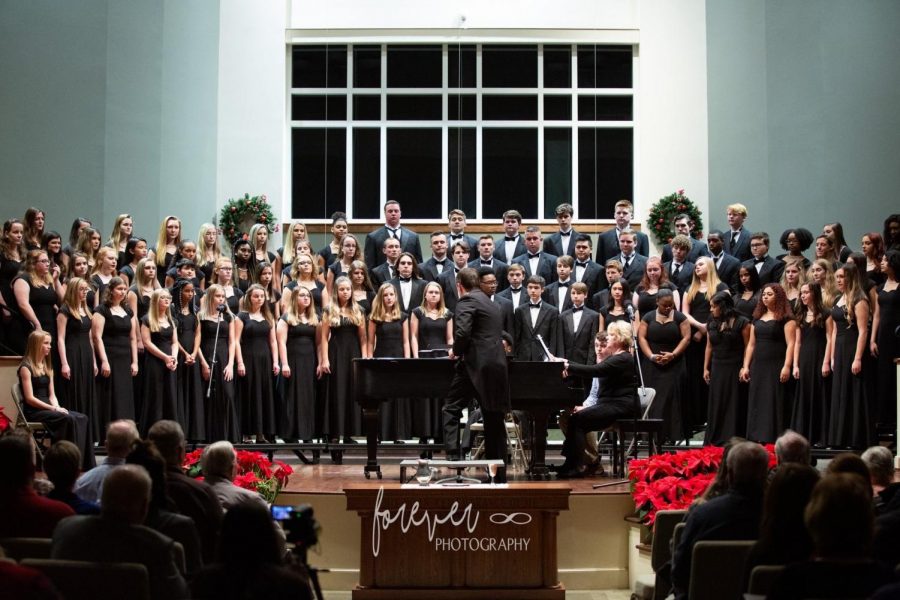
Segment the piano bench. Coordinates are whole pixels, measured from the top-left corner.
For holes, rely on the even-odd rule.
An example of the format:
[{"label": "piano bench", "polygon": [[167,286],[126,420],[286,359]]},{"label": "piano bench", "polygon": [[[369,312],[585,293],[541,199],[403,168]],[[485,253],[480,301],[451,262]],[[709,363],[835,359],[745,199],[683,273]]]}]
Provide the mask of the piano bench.
[{"label": "piano bench", "polygon": [[619,477],[625,477],[626,454],[627,448],[626,444],[625,433],[634,433],[634,443],[638,444],[638,435],[647,434],[649,456],[658,453],[661,447],[660,438],[663,425],[663,419],[637,419],[635,428],[635,419],[619,419],[611,426],[605,430],[612,437],[613,475]]}]

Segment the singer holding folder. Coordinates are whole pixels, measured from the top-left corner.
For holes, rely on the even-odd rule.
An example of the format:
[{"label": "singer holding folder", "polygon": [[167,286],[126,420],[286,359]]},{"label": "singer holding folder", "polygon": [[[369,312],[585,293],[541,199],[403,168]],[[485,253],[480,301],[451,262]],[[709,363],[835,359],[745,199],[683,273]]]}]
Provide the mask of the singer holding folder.
[{"label": "singer holding folder", "polygon": [[587,433],[605,429],[620,419],[634,417],[638,382],[633,353],[632,325],[624,321],[616,321],[607,328],[607,344],[598,363],[593,365],[581,365],[562,359],[565,363],[564,376],[573,375],[598,378],[599,382],[596,405],[576,407],[575,412],[570,417],[562,452],[566,459],[556,475],[560,478],[578,478],[593,474],[586,471],[582,463]]}]

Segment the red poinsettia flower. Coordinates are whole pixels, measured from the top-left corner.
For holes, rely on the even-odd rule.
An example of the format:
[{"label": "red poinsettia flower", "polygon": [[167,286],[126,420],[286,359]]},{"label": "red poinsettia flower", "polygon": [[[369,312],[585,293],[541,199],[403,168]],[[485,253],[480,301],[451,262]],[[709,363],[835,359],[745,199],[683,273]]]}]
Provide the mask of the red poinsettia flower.
[{"label": "red poinsettia flower", "polygon": [[0,407],[0,432],[3,432],[10,428],[12,424],[11,420],[5,415],[3,407]]}]

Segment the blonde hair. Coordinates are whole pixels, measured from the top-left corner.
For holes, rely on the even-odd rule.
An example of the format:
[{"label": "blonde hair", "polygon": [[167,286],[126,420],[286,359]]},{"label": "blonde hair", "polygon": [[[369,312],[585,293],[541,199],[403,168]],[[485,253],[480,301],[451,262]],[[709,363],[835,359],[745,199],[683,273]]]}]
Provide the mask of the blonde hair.
[{"label": "blonde hair", "polygon": [[430,281],[425,286],[423,290],[423,299],[421,305],[420,305],[424,312],[428,310],[426,296],[430,287],[436,287],[440,293],[437,309],[440,317],[448,317],[449,312],[445,304],[442,286],[434,281]]},{"label": "blonde hair", "polygon": [[[711,301],[713,296],[717,293],[717,289],[721,281],[718,276],[714,261],[709,257],[699,257],[695,265],[701,263],[706,264],[706,280],[707,288],[705,295],[707,301]],[[695,271],[692,274],[692,281],[690,286],[686,292],[683,302],[690,303],[700,290],[701,282]]]},{"label": "blonde hair", "polygon": [[50,339],[52,344],[52,337],[49,332],[41,330],[42,331],[32,331],[27,338],[26,349],[19,367],[24,366],[30,370],[32,374],[37,376],[46,375],[52,378],[53,374],[52,363],[49,355],[45,356],[41,356],[43,343],[44,339]]},{"label": "blonde hair", "polygon": [[[201,319],[208,319],[217,320],[218,312],[212,306],[212,302],[216,294],[221,291],[224,296],[224,286],[215,283],[207,287],[201,300],[200,309],[197,316]],[[225,308],[225,313],[232,314],[228,305],[227,300],[223,304]]]},{"label": "blonde hair", "polygon": [[608,341],[618,343],[619,347],[625,350],[630,350],[633,346],[632,325],[626,321],[615,321],[608,326],[606,332]]},{"label": "blonde hair", "polygon": [[[212,263],[219,259],[222,255],[217,227],[211,223],[203,223],[200,227],[197,238],[198,264],[207,262],[206,253],[211,250],[213,256]],[[205,238],[205,233],[210,230],[216,231],[216,236],[215,241],[211,247],[207,245]]]},{"label": "blonde hair", "polygon": [[[118,260],[118,251],[112,247],[103,245],[95,255],[95,263],[93,268],[91,271],[91,275],[100,273],[100,268],[102,264],[102,260],[105,255],[111,255]],[[113,276],[116,272],[115,266],[113,269]]]},{"label": "blonde hair", "polygon": [[[305,224],[298,220],[294,220],[291,224],[287,231],[287,235],[283,244],[282,257],[282,262],[285,264],[291,264],[295,257],[297,243],[301,239],[308,239],[308,232]],[[304,233],[302,237],[294,237],[294,227],[298,224],[302,225]]]},{"label": "blonde hair", "polygon": [[179,226],[179,232],[176,238],[172,242],[176,247],[180,245],[182,238],[182,224],[180,218],[170,215],[165,217],[162,221],[159,229],[156,247],[155,262],[158,268],[168,266],[165,260],[165,250],[168,243],[167,230],[167,225],[170,220],[176,221]]},{"label": "blonde hair", "polygon": [[39,277],[36,272],[35,268],[40,257],[42,255],[46,256],[49,261],[49,254],[44,250],[40,249],[36,249],[28,252],[25,258],[25,261],[22,267],[22,272],[28,275],[32,281],[36,280],[46,285],[52,285],[53,281],[52,276],[49,271],[43,277]]},{"label": "blonde hair", "polygon": [[75,249],[86,256],[89,264],[96,259],[97,251],[94,250],[92,240],[95,234],[99,237],[100,231],[92,227],[86,227],[79,233]]},{"label": "blonde hair", "polygon": [[[312,298],[312,294],[310,290],[299,285],[293,292],[291,298],[288,308],[284,315],[284,319],[290,326],[295,326],[303,322],[301,318],[305,318],[307,323],[311,325],[318,325],[319,321]],[[298,300],[303,291],[310,299],[309,305],[304,309],[300,308]]]},{"label": "blonde hair", "polygon": [[340,250],[339,251],[338,260],[343,260],[343,245],[346,240],[351,239],[354,241],[356,249],[355,253],[351,261],[351,263],[355,261],[363,260],[362,249],[358,239],[353,234],[347,233],[340,238],[339,246]]},{"label": "blonde hair", "polygon": [[267,296],[265,288],[257,283],[249,286],[240,301],[240,309],[249,313],[251,308],[250,303],[250,297],[254,291],[261,291],[263,294],[263,302],[260,308],[260,313],[271,327],[274,325],[274,318],[267,300]]},{"label": "blonde hair", "polygon": [[831,262],[823,258],[818,258],[813,261],[808,272],[807,281],[816,281],[811,272],[813,266],[820,266],[826,272],[824,285],[820,284],[822,295],[822,300],[826,309],[830,310],[834,303],[837,293],[834,272]]},{"label": "blonde hair", "polygon": [[300,276],[301,276],[300,269],[300,259],[304,256],[308,256],[312,265],[312,269],[309,280],[312,281],[317,281],[319,274],[319,267],[315,258],[311,255],[297,255],[294,260],[290,271],[291,279],[298,282],[301,281]]},{"label": "blonde hair", "polygon": [[746,218],[748,213],[746,206],[740,203],[734,203],[726,206],[726,212],[732,212],[741,215]]},{"label": "blonde hair", "polygon": [[254,253],[258,249],[257,244],[257,234],[260,229],[265,229],[266,233],[267,244],[264,249],[268,252],[268,235],[269,233],[267,225],[261,223],[257,223],[251,227],[248,240],[250,242],[251,248]]},{"label": "blonde hair", "polygon": [[[391,282],[385,282],[380,285],[372,304],[372,310],[370,316],[370,320],[378,322],[389,322],[401,319],[401,312],[399,302],[396,297],[396,290]],[[387,308],[384,303],[384,295],[389,290],[394,291],[395,295],[395,300],[394,304],[391,308]]]},{"label": "blonde hair", "polygon": [[[160,299],[164,296],[168,296],[171,301],[171,294],[167,288],[159,288],[154,290],[150,298],[149,309],[147,313],[148,325],[150,332],[158,332],[162,329],[159,311],[159,305]],[[169,327],[174,327],[174,321],[171,314],[171,304],[164,312],[164,319],[169,323]]]},{"label": "blonde hair", "polygon": [[121,224],[126,219],[132,219],[131,215],[127,214],[119,214],[115,220],[111,235],[107,243],[118,253],[120,246],[123,242],[127,243],[128,239],[123,239],[123,234],[121,230]]},{"label": "blonde hair", "polygon": [[146,257],[139,261],[134,271],[134,285],[138,290],[149,287],[149,288],[156,289],[160,287],[157,277],[152,277],[147,279],[144,268],[147,263],[156,264],[150,258]]},{"label": "blonde hair", "polygon": [[322,320],[328,323],[330,327],[340,327],[342,318],[346,317],[353,325],[358,326],[364,324],[365,318],[358,304],[353,297],[351,280],[347,276],[342,276],[337,278],[334,285],[335,293],[343,283],[350,287],[351,293],[347,305],[341,306],[338,293],[333,294],[330,304],[324,308]]},{"label": "blonde hair", "polygon": [[[802,267],[800,261],[792,260],[787,260],[785,264],[784,270],[780,279],[780,284],[786,291],[791,290],[795,290],[799,291],[802,285],[807,282],[807,272]],[[788,283],[787,276],[787,270],[792,267],[796,268],[799,274],[796,286],[792,286]]]},{"label": "blonde hair", "polygon": [[[213,268],[213,274],[212,279],[215,284],[222,286],[219,282],[219,270],[227,263],[231,265],[234,269],[234,263],[231,258],[224,256],[220,256],[215,262]],[[234,274],[232,269],[232,274],[229,280],[229,283],[233,288],[234,284]]]},{"label": "blonde hair", "polygon": [[71,315],[77,318],[83,310],[86,314],[90,315],[90,311],[85,300],[79,299],[80,288],[83,284],[90,291],[91,287],[87,280],[79,277],[74,277],[68,282],[63,299],[62,304],[68,308]]}]

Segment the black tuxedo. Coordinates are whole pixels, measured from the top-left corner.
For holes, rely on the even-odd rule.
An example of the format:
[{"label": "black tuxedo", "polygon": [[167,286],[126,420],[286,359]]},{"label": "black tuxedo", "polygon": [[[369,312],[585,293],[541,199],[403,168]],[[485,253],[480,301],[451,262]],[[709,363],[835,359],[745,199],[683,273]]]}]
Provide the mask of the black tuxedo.
[{"label": "black tuxedo", "polygon": [[508,287],[496,294],[496,295],[506,299],[513,303],[513,311],[522,304],[529,303],[526,287],[523,283],[520,289],[518,304],[513,302],[512,288]]},{"label": "black tuxedo", "polygon": [[[454,334],[453,355],[460,357],[454,366],[454,375],[442,413],[445,444],[449,455],[459,454],[459,421],[463,407],[467,406],[473,397],[477,398],[481,406],[485,428],[485,453],[487,459],[498,459],[504,457],[506,450],[506,440],[504,416],[510,409],[507,360],[501,340],[502,315],[500,307],[492,302],[482,291],[475,289],[460,298],[454,313]],[[505,472],[498,479],[505,482]]]},{"label": "black tuxedo", "polygon": [[[632,255],[630,264],[623,272],[623,277],[629,284],[631,291],[634,291],[643,278],[644,273],[647,260],[645,256],[636,253]],[[610,257],[622,261],[621,254]],[[605,271],[604,273],[604,282],[605,280]]]},{"label": "black tuxedo", "polygon": [[682,265],[679,274],[676,276],[672,274],[673,266],[673,262],[664,262],[663,267],[668,275],[671,282],[678,288],[679,292],[683,295],[685,291],[691,284],[695,263],[686,261]]},{"label": "black tuxedo", "polygon": [[592,295],[587,303],[589,307],[598,312],[607,306],[609,295],[609,289],[606,288]]},{"label": "black tuxedo", "polygon": [[424,289],[427,283],[422,279],[411,279],[411,286],[409,304],[404,304],[400,286],[400,280],[398,276],[389,281],[394,285],[401,311],[409,315],[413,309],[421,306],[424,295]]},{"label": "black tuxedo", "polygon": [[501,309],[503,325],[503,330],[511,335],[513,334],[514,324],[513,325],[514,308],[510,299],[503,297],[495,293],[491,301]]},{"label": "black tuxedo", "polygon": [[723,232],[724,251],[729,254],[737,258],[741,261],[751,260],[753,256],[750,250],[750,238],[754,234],[744,227],[740,230],[740,234],[736,245],[732,246],[731,239],[732,233],[730,229]]},{"label": "black tuxedo", "polygon": [[[600,265],[605,267],[606,261],[621,255],[621,251],[618,238],[618,230],[615,227],[602,233],[598,238],[596,254],[596,262]],[[638,231],[635,238],[635,252],[645,257],[649,256],[649,240],[646,234]]]},{"label": "black tuxedo", "polygon": [[[689,261],[696,264],[698,258],[705,256],[711,256],[706,243],[691,237],[691,248],[685,257],[685,261]],[[671,244],[665,244],[662,250],[661,259],[664,262],[669,262],[673,260],[673,256],[671,248]]]},{"label": "black tuxedo", "polygon": [[445,304],[448,309],[455,312],[455,308],[458,300],[456,285],[456,274],[454,266],[445,269],[443,273],[438,277],[437,281],[441,286],[443,290]]},{"label": "black tuxedo", "polygon": [[374,268],[370,270],[370,278],[373,285],[376,289],[383,283],[392,280],[396,274],[396,267],[390,267],[387,262],[383,262]]},{"label": "black tuxedo", "polygon": [[[514,258],[526,252],[526,249],[523,236],[520,233],[517,237],[517,242],[512,256],[507,256],[505,250],[505,236],[502,236],[495,240],[495,246],[494,257],[499,260],[511,264]],[[473,253],[477,254],[477,250]]]},{"label": "black tuxedo", "polygon": [[574,313],[571,308],[564,311],[560,316],[560,326],[562,337],[562,356],[572,362],[591,365],[597,361],[594,346],[594,339],[599,327],[599,313],[584,306],[577,331],[574,326]]},{"label": "black tuxedo", "polygon": [[542,276],[547,284],[557,280],[556,265],[556,256],[540,252],[539,255],[536,273],[532,273],[529,256],[526,252],[513,259],[513,263],[517,263],[523,266],[526,274],[525,283],[529,277],[536,274]]},{"label": "black tuxedo", "polygon": [[[473,236],[464,233],[462,236],[462,240],[465,241],[469,246],[470,255],[478,255],[478,239]],[[455,244],[461,241],[460,239],[451,239],[451,233],[447,232],[445,235],[447,241],[448,255],[452,255],[452,250]]]},{"label": "black tuxedo", "polygon": [[571,283],[575,282],[570,278],[570,284],[561,306],[559,300],[559,282],[554,282],[545,287],[542,294],[543,301],[556,306],[560,313],[572,307],[571,290]]},{"label": "black tuxedo", "polygon": [[[497,279],[498,290],[502,290],[509,286],[507,276],[508,268],[508,264],[492,256],[492,264],[491,266]],[[467,266],[473,268],[477,271],[483,266],[489,266],[481,264],[481,256],[469,262]]]},{"label": "black tuxedo", "polygon": [[[605,284],[605,269],[593,260],[588,260],[582,276],[581,282],[586,284],[588,288],[588,292],[587,297],[590,299],[591,295],[604,288]],[[571,278],[577,281],[577,265],[573,268]]]},{"label": "black tuxedo", "polygon": [[[433,256],[419,266],[423,277],[427,281],[437,281],[439,275],[435,258]],[[449,255],[445,259],[443,272],[452,267],[452,260]]]},{"label": "black tuxedo", "polygon": [[[739,270],[742,263],[738,259],[724,252],[721,259],[716,267],[717,273],[721,281],[733,289],[737,287],[739,276]],[[716,258],[713,259],[715,265]]]},{"label": "black tuxedo", "polygon": [[556,356],[560,354],[561,337],[559,333],[559,315],[555,306],[542,302],[535,326],[532,326],[530,308],[528,303],[522,304],[514,312],[514,349],[516,360],[523,361],[544,361],[545,357],[536,336],[541,335],[550,352]]},{"label": "black tuxedo", "polygon": [[557,256],[569,255],[575,258],[575,240],[580,234],[572,228],[569,236],[568,249],[564,252],[563,250],[561,233],[558,231],[544,238],[543,243],[542,250],[547,253]]},{"label": "black tuxedo", "polygon": [[[759,271],[759,275],[761,286],[770,283],[779,283],[785,267],[785,263],[772,257],[767,255]],[[741,263],[741,266],[747,268],[755,268],[756,263],[754,259],[749,259]]]},{"label": "black tuxedo", "polygon": [[[384,260],[383,245],[389,234],[387,227],[384,225],[366,235],[364,250],[364,258],[366,263],[370,270],[374,269],[380,262]],[[400,231],[401,252],[409,252],[416,258],[417,264],[422,262],[422,253],[418,236],[414,231],[401,226]]]}]

